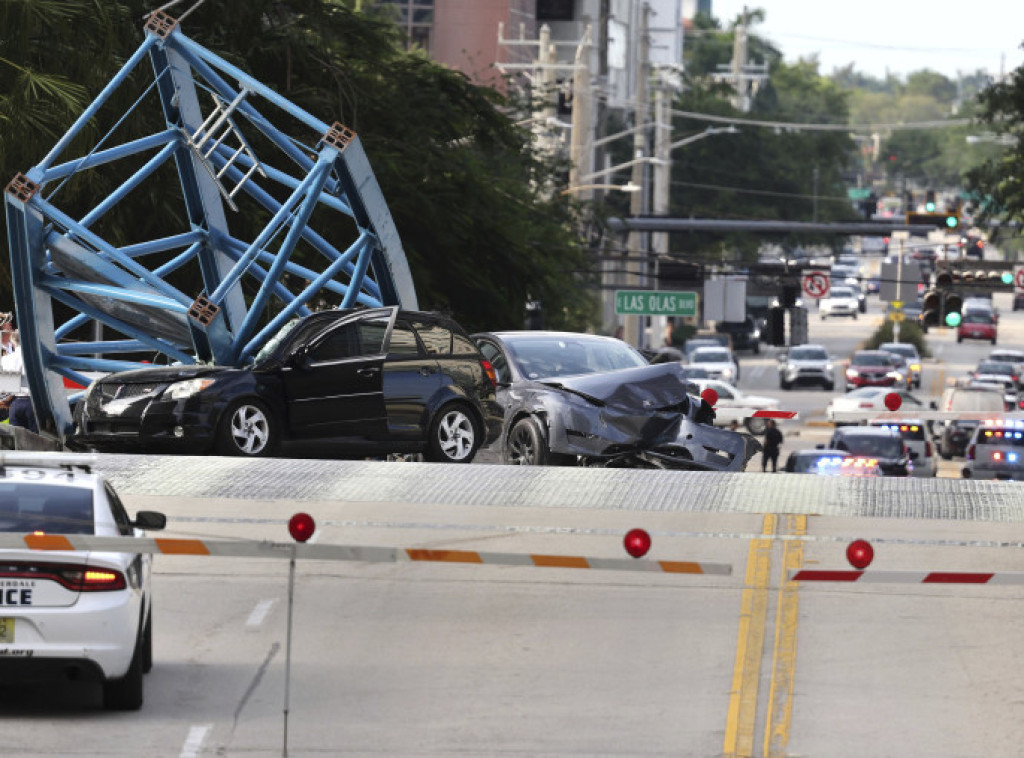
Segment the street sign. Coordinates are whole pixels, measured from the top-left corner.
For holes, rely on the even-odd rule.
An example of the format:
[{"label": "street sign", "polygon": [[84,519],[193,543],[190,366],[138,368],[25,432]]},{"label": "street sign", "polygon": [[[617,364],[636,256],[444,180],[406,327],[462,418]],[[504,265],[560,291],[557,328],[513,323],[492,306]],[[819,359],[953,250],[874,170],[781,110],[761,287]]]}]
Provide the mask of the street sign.
[{"label": "street sign", "polygon": [[828,296],[830,289],[830,272],[819,270],[804,272],[801,278],[801,287],[805,296],[814,299],[819,299]]},{"label": "street sign", "polygon": [[905,314],[901,311],[895,311],[888,315],[890,319],[895,322],[901,322],[905,320]]},{"label": "street sign", "polygon": [[697,316],[697,293],[685,291],[660,291],[620,290],[615,292],[615,311],[617,315],[676,316]]},{"label": "street sign", "polygon": [[1014,283],[1016,288],[1024,290],[1024,268],[1017,268],[1014,272]]}]

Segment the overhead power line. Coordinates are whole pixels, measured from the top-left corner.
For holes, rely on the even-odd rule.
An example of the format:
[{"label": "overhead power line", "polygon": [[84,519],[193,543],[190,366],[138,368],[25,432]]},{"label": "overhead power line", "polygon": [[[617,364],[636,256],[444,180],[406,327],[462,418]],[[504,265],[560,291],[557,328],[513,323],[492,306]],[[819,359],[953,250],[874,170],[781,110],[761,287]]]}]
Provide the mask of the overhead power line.
[{"label": "overhead power line", "polygon": [[677,110],[673,109],[671,115],[706,122],[736,124],[747,126],[802,131],[828,131],[847,132],[851,131],[918,130],[940,129],[968,125],[972,123],[972,119],[954,119],[888,124],[847,124],[801,123],[774,121],[766,121]]}]

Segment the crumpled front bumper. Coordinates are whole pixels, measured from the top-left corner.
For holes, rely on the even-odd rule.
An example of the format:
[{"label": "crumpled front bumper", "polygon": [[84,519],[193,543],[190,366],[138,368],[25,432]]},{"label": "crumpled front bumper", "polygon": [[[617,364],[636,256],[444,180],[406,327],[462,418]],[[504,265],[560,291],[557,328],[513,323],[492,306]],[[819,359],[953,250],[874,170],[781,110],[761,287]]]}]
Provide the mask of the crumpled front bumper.
[{"label": "crumpled front bumper", "polygon": [[568,413],[549,415],[549,444],[552,452],[580,456],[586,465],[599,465],[646,468],[669,468],[693,470],[742,471],[750,459],[763,448],[753,436],[714,427],[708,423],[698,423],[683,412],[663,411],[647,414],[624,412],[606,406],[585,414],[575,407]]}]

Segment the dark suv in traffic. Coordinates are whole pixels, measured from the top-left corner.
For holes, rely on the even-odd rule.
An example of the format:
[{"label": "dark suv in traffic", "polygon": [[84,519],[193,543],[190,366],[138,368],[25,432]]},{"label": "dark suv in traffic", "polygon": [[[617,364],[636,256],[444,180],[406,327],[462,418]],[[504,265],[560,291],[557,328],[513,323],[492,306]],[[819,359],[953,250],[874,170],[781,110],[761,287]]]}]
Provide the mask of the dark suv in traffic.
[{"label": "dark suv in traffic", "polygon": [[721,334],[728,334],[731,339],[733,350],[750,350],[755,354],[759,353],[761,334],[760,329],[754,317],[749,315],[742,321],[735,322],[727,321],[717,322],[716,331]]},{"label": "dark suv in traffic", "polygon": [[480,448],[499,436],[504,415],[496,400],[495,371],[460,325],[442,314],[385,308],[323,311],[289,322],[259,352],[251,366],[239,367],[192,365],[147,368],[111,374],[92,383],[76,413],[76,432],[69,441],[76,447],[104,451],[157,449],[196,454],[212,451],[223,455],[264,456],[272,454],[284,443],[328,443],[342,455],[421,453],[430,461],[470,462]]},{"label": "dark suv in traffic", "polygon": [[877,467],[883,476],[907,477],[911,475],[912,465],[909,451],[899,431],[883,426],[846,426],[836,428],[828,445],[828,449],[846,451],[853,455],[877,461]]}]

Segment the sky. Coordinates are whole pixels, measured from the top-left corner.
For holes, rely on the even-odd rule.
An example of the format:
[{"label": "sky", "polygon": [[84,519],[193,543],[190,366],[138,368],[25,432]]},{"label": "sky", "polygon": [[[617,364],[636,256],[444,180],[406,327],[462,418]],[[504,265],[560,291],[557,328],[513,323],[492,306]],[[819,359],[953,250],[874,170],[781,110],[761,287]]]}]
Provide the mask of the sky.
[{"label": "sky", "polygon": [[744,8],[763,8],[766,22],[753,26],[753,32],[772,41],[789,63],[817,52],[821,65],[818,71],[825,76],[853,61],[857,70],[881,79],[888,72],[904,77],[908,73],[927,67],[955,79],[958,71],[968,74],[984,68],[994,77],[1024,65],[1024,53],[1020,46],[1024,38],[1024,0],[756,0],[712,0],[712,13],[726,28]]}]

